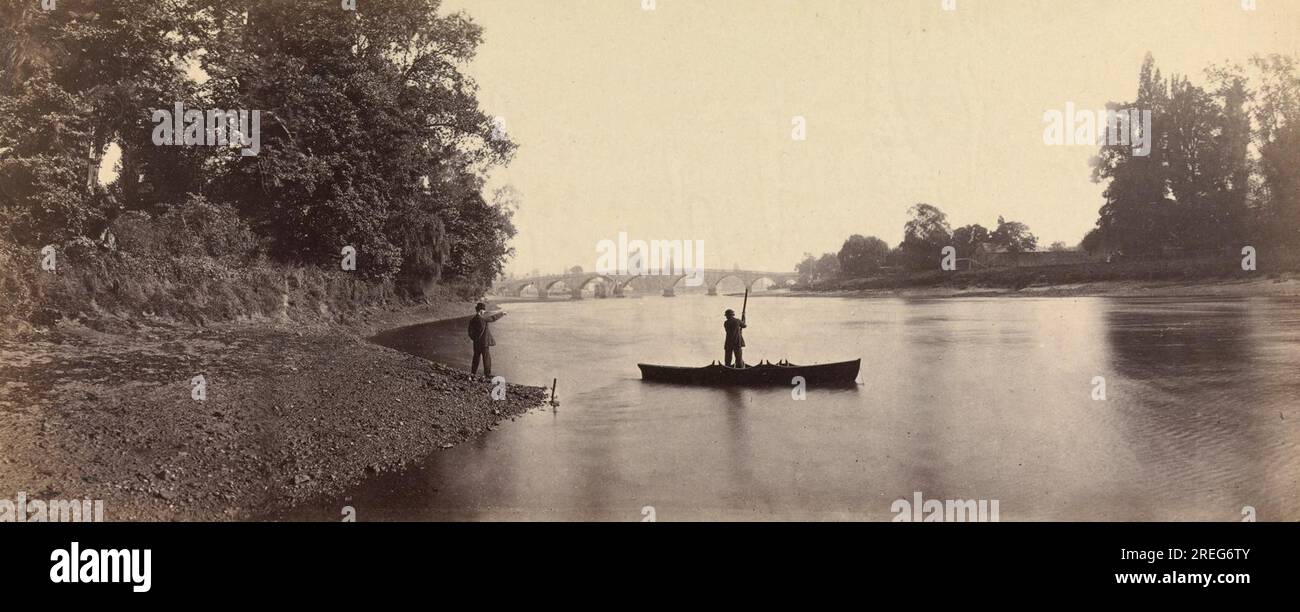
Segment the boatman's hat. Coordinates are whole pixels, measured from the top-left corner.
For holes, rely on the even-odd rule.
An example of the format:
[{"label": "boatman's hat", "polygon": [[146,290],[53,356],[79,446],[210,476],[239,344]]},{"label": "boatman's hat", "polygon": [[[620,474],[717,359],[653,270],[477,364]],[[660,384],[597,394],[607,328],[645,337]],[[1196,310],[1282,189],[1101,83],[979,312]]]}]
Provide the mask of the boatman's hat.
[{"label": "boatman's hat", "polygon": [[727,309],[724,313],[724,315],[729,315],[734,316],[734,310],[730,309]]}]

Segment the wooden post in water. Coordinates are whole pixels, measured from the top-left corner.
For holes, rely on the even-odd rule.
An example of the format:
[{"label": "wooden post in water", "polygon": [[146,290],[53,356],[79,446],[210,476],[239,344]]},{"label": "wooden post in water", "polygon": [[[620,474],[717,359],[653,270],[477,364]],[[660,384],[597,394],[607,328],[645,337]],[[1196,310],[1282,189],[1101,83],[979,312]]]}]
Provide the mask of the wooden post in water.
[{"label": "wooden post in water", "polygon": [[558,378],[553,378],[552,392],[550,400],[548,403],[554,407],[559,405],[558,400],[556,396],[556,389]]}]

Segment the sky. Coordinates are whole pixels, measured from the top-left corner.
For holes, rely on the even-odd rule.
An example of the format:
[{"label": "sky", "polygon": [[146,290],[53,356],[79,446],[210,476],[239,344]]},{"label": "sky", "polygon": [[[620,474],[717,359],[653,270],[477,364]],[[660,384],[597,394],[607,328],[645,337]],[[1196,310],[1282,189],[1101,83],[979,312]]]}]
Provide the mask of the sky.
[{"label": "sky", "polygon": [[[873,235],[897,245],[911,204],[927,203],[943,209],[953,227],[976,223],[992,229],[999,216],[1028,224],[1044,249],[1057,240],[1074,246],[1095,223],[1104,186],[1092,182],[1089,162],[1097,147],[1044,145],[1044,113],[1074,108],[1094,110],[1135,97],[1141,60],[1150,51],[1164,74],[1187,74],[1198,83],[1207,65],[1242,64],[1261,52],[1300,55],[1300,0],[1236,0],[443,0],[443,13],[461,10],[486,29],[483,43],[467,71],[478,84],[480,102],[520,147],[510,165],[493,170],[488,191],[508,184],[521,193],[509,273],[554,273],[574,265],[594,270],[600,240],[702,240],[707,267],[789,272],[804,253],[836,252],[851,234]],[[104,183],[116,178],[116,152],[109,152],[99,177]],[[800,120],[803,139],[793,138]]]},{"label": "sky", "polygon": [[[634,240],[703,240],[707,267],[789,271],[805,252],[837,251],[849,234],[877,235],[893,245],[900,241],[908,207],[922,201],[945,210],[953,227],[976,222],[991,228],[1000,216],[1027,223],[1044,247],[1058,240],[1075,246],[1096,219],[1104,186],[1092,183],[1089,162],[1096,147],[1044,145],[1044,112],[1074,106],[1091,109],[1134,98],[1142,57],[1150,51],[1164,74],[1189,74],[1196,82],[1210,63],[1245,63],[1253,53],[1300,54],[1300,0],[1255,0],[1255,10],[1244,10],[1242,0],[955,0],[955,10],[944,10],[945,0],[445,0],[443,11],[463,10],[485,29],[485,41],[467,72],[478,82],[480,103],[521,147],[511,165],[494,171],[489,188],[510,184],[522,194],[510,273],[553,272],[575,265],[594,269],[598,242],[625,232]],[[806,140],[793,138],[795,116],[806,121]]]},{"label": "sky", "polygon": [[[520,147],[511,165],[493,170],[488,191],[510,184],[521,194],[509,273],[557,272],[575,265],[594,270],[601,240],[703,240],[706,267],[788,271],[807,253],[835,252],[851,234],[875,235],[896,246],[911,205],[924,201],[945,211],[953,228],[976,222],[992,230],[999,216],[1026,223],[1044,248],[1059,240],[1073,247],[1094,224],[1104,186],[1092,182],[1089,162],[1097,147],[1045,145],[1043,114],[1073,107],[1101,110],[1107,102],[1133,99],[1142,58],[1150,51],[1164,74],[1187,74],[1197,83],[1209,64],[1245,64],[1254,54],[1300,54],[1300,0],[444,0],[443,12],[463,11],[486,30],[484,43],[466,71],[478,82],[480,102]],[[110,151],[100,172],[101,183],[116,179],[118,151]],[[798,119],[804,139],[793,137]]]}]

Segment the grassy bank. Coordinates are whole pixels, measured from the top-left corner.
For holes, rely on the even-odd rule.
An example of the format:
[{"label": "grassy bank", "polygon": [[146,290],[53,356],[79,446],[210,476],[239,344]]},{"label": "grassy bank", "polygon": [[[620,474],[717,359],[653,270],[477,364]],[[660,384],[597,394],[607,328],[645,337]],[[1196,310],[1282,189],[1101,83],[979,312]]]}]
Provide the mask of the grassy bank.
[{"label": "grassy bank", "polygon": [[355,272],[273,263],[261,257],[232,260],[203,255],[143,256],[127,251],[105,252],[92,245],[67,244],[56,251],[54,271],[43,269],[41,252],[0,243],[0,315],[4,337],[15,337],[68,320],[101,331],[125,331],[151,325],[206,325],[214,323],[248,321],[316,327],[362,321],[383,312],[403,311],[416,305],[465,300],[466,291],[456,287],[431,286],[419,291],[402,290],[391,280],[364,279]]}]

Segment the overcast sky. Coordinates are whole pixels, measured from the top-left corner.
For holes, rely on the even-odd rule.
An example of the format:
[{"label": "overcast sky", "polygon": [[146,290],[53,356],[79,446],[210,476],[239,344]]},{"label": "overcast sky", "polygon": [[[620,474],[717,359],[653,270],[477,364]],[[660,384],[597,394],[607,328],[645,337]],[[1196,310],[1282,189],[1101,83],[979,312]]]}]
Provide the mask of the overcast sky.
[{"label": "overcast sky", "polygon": [[[1090,182],[1091,147],[1051,147],[1043,144],[1043,113],[1070,103],[1099,110],[1109,101],[1133,99],[1143,55],[1150,50],[1163,72],[1188,73],[1196,80],[1211,62],[1245,62],[1253,53],[1300,53],[1300,0],[1257,0],[1257,11],[1242,10],[1242,0],[956,0],[956,11],[943,11],[941,0],[656,0],[654,11],[642,10],[642,0],[446,0],[445,10],[464,9],[487,31],[471,73],[480,85],[480,100],[521,146],[512,165],[495,172],[492,187],[511,183],[523,195],[511,272],[554,271],[573,265],[594,268],[597,243],[626,230],[634,239],[704,240],[707,266],[789,271],[804,252],[836,251],[849,234],[875,235],[897,245],[909,205],[924,201],[945,210],[954,227],[975,222],[991,228],[999,215],[1027,223],[1044,247],[1058,239],[1074,246],[1096,220],[1102,187]],[[791,135],[793,116],[806,117],[807,139],[796,142]]]}]

